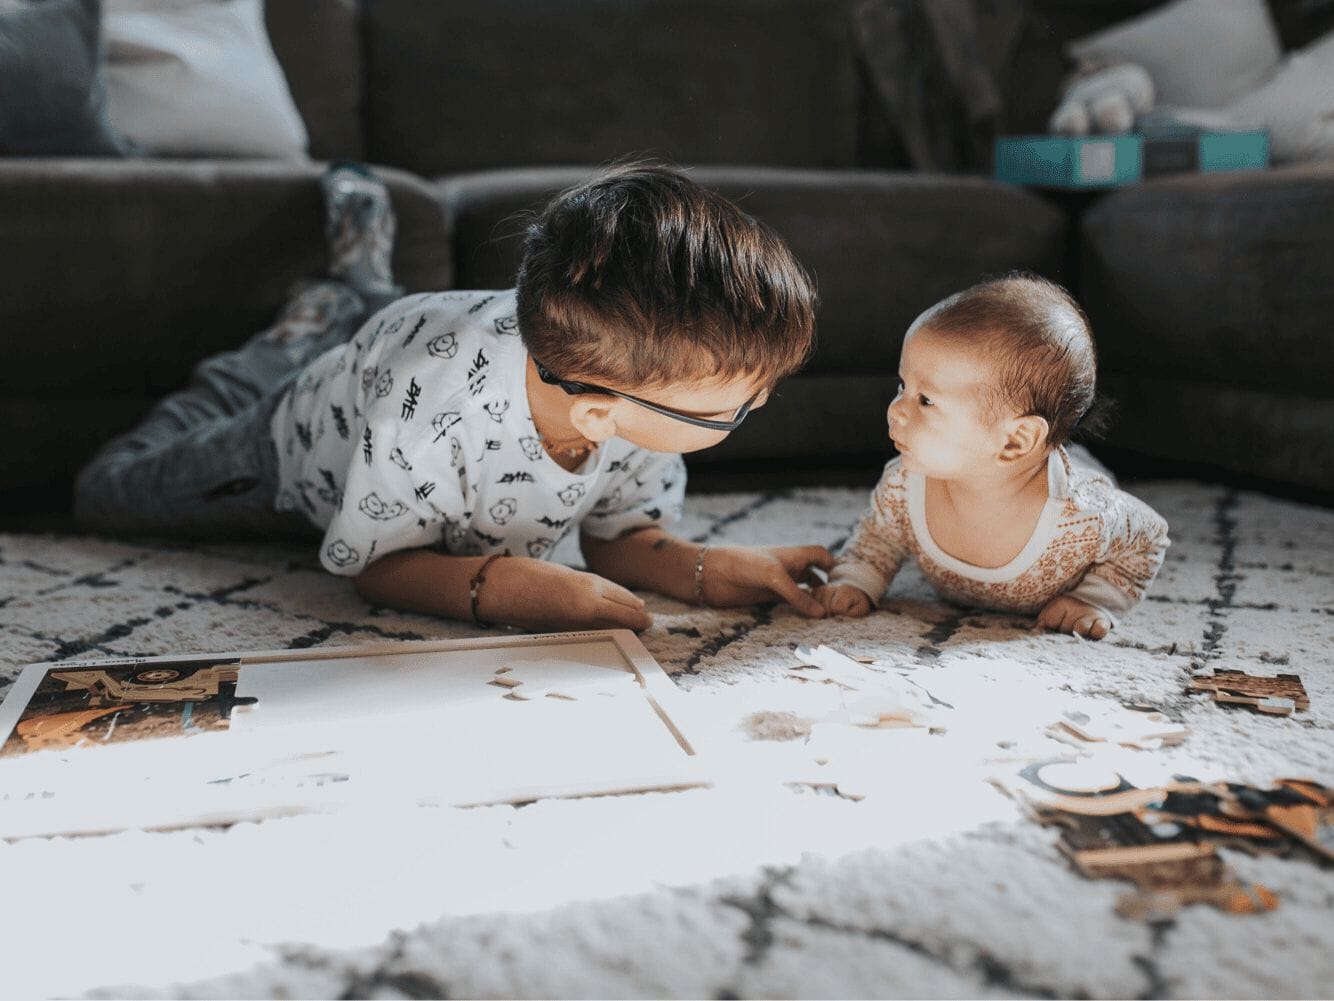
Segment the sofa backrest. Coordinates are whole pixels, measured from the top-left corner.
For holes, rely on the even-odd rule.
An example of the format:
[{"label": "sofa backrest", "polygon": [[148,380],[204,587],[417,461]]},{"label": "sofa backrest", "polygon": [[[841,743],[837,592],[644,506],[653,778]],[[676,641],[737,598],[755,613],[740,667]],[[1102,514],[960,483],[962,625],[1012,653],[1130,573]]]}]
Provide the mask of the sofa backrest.
[{"label": "sofa backrest", "polygon": [[308,131],[310,155],[317,160],[365,158],[363,122],[364,77],[362,59],[361,14],[359,0],[272,0],[264,5],[269,39],[283,68],[288,84]]},{"label": "sofa backrest", "polygon": [[597,163],[636,152],[693,164],[735,163],[847,167],[855,163],[857,136],[857,69],[846,0],[490,0],[423,3],[418,0],[375,0],[364,4],[367,158],[430,176],[506,166]]}]

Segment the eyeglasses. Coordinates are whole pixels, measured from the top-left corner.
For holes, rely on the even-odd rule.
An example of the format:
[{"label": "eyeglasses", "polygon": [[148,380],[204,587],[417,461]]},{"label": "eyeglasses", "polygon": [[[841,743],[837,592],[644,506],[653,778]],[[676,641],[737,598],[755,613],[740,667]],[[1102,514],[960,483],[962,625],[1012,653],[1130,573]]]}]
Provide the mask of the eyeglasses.
[{"label": "eyeglasses", "polygon": [[758,392],[742,405],[729,420],[716,420],[697,417],[617,390],[582,382],[561,379],[545,367],[541,362],[534,358],[534,365],[541,380],[546,384],[557,386],[570,395],[592,394],[609,395],[623,399],[656,413],[693,426],[717,431],[732,431],[739,427],[763,392]]}]

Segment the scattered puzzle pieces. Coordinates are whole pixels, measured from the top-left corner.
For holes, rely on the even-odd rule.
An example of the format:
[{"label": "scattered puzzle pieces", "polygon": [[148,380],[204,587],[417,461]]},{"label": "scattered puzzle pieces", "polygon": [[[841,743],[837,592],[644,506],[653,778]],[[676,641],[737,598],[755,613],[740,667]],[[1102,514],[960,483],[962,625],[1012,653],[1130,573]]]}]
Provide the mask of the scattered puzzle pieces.
[{"label": "scattered puzzle pieces", "polygon": [[1299,676],[1294,674],[1280,674],[1275,677],[1255,676],[1236,670],[1222,670],[1194,676],[1190,679],[1189,691],[1211,693],[1217,703],[1244,706],[1265,714],[1288,716],[1295,710],[1309,710],[1309,699]]},{"label": "scattered puzzle pieces", "polygon": [[1187,727],[1173,722],[1160,711],[1143,711],[1127,707],[1114,707],[1090,712],[1067,710],[1053,727],[1053,736],[1072,735],[1081,742],[1109,742],[1136,749],[1153,750],[1181,743],[1190,732]]}]

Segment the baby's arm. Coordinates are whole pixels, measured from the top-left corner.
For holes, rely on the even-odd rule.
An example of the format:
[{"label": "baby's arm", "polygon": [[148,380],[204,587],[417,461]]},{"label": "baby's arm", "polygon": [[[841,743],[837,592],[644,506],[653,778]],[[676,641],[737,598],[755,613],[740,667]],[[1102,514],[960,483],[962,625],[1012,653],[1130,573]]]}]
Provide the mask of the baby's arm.
[{"label": "baby's arm", "polygon": [[1169,543],[1167,522],[1140,500],[1118,489],[1109,504],[1107,532],[1099,559],[1089,567],[1082,580],[1072,589],[1049,602],[1038,615],[1037,625],[1100,640],[1114,627],[1118,617],[1139,603],[1161,567]]},{"label": "baby's arm", "polygon": [[873,491],[870,504],[849,541],[837,559],[828,584],[817,591],[817,596],[826,610],[832,615],[860,617],[869,613],[894,577],[908,554],[901,517],[903,484],[902,472],[897,462],[892,462]]}]

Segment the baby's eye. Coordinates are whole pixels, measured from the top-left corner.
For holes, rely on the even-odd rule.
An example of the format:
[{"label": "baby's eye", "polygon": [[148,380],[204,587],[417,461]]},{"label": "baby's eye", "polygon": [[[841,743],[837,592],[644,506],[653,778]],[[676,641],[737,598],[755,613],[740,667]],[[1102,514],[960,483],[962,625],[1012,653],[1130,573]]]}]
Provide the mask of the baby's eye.
[{"label": "baby's eye", "polygon": [[933,406],[933,401],[923,394],[919,394],[919,402],[921,406],[928,407]]}]

